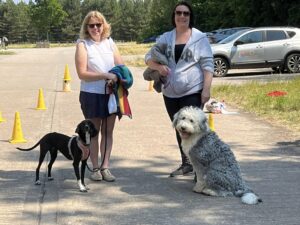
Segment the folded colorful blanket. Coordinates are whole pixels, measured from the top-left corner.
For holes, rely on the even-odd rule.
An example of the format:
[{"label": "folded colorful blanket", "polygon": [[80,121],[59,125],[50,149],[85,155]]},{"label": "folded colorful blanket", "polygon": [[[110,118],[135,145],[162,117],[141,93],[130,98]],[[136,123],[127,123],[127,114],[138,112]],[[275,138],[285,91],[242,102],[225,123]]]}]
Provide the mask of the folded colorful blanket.
[{"label": "folded colorful blanket", "polygon": [[123,115],[129,116],[127,117],[132,118],[132,114],[128,99],[128,95],[129,95],[128,89],[132,86],[133,82],[133,78],[131,73],[127,66],[123,65],[119,65],[114,67],[108,72],[113,73],[118,77],[118,82],[112,87],[112,91],[116,98],[117,106],[118,110],[116,111],[119,118],[120,120]]}]

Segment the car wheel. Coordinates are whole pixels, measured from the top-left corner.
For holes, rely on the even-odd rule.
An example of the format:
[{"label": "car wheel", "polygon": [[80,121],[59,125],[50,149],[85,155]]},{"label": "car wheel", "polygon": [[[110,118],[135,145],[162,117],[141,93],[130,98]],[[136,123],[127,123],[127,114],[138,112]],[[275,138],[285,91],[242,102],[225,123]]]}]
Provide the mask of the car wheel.
[{"label": "car wheel", "polygon": [[223,58],[219,57],[216,57],[214,60],[214,76],[217,77],[222,77],[226,76],[229,68],[227,61]]},{"label": "car wheel", "polygon": [[287,57],[286,64],[286,69],[287,67],[288,72],[292,73],[296,73],[300,72],[300,54],[298,53],[294,53],[296,54],[292,54]]}]

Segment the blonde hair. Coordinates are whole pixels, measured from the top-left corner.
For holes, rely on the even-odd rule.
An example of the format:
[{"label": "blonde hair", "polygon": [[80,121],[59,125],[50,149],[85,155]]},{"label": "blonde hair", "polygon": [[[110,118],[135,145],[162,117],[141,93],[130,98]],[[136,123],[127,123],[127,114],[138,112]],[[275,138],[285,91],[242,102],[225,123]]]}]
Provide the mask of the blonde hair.
[{"label": "blonde hair", "polygon": [[84,39],[91,38],[91,37],[87,29],[87,25],[91,17],[99,19],[102,24],[103,28],[103,31],[101,35],[101,40],[102,40],[109,37],[111,33],[111,27],[109,23],[106,20],[103,14],[102,14],[98,11],[90,11],[85,17],[82,23],[80,31],[80,39]]}]

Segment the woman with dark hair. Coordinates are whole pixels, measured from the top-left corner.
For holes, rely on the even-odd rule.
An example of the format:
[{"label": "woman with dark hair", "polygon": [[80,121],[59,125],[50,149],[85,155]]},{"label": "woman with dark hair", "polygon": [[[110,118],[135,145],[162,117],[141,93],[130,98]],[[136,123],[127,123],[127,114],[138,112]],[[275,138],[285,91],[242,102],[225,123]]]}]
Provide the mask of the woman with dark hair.
[{"label": "woman with dark hair", "polygon": [[[171,120],[172,120],[175,113],[185,106],[196,106],[202,108],[206,102],[210,99],[210,92],[214,68],[212,51],[208,40],[206,34],[193,27],[194,23],[194,15],[191,6],[186,2],[182,1],[177,4],[174,9],[172,15],[172,22],[174,29],[161,35],[156,44],[159,45],[166,45],[164,53],[168,61],[167,65],[160,64],[151,59],[151,50],[145,55],[145,60],[148,67],[159,72],[164,81],[162,88],[163,97],[166,109]],[[175,171],[171,172],[170,176],[183,175],[191,173],[193,169],[187,157],[182,150],[181,139],[177,131],[176,133],[177,140],[181,155],[182,163]]]}]

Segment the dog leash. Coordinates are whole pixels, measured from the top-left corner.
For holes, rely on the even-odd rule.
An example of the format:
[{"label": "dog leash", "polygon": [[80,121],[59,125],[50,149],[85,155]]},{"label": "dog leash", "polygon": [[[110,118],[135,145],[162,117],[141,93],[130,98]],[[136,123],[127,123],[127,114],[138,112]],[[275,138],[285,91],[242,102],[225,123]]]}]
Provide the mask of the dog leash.
[{"label": "dog leash", "polygon": [[[105,119],[105,133],[104,148],[105,146],[104,150],[104,154],[102,159],[101,160],[101,164],[99,169],[101,169],[104,163],[105,157],[106,157],[107,145],[107,116]],[[105,95],[107,94],[106,92],[107,88],[107,84],[108,84],[106,81],[105,86]]]},{"label": "dog leash", "polygon": [[[107,116],[105,119],[105,136],[104,145],[105,149],[104,150],[104,154],[102,158],[101,156],[101,163],[100,167],[95,169],[91,169],[88,165],[87,163],[87,167],[90,172],[96,172],[100,170],[101,170],[102,166],[103,166],[106,155],[107,147]],[[107,94],[106,89],[107,91],[107,81],[105,84],[105,94],[104,92],[105,96]]]}]

